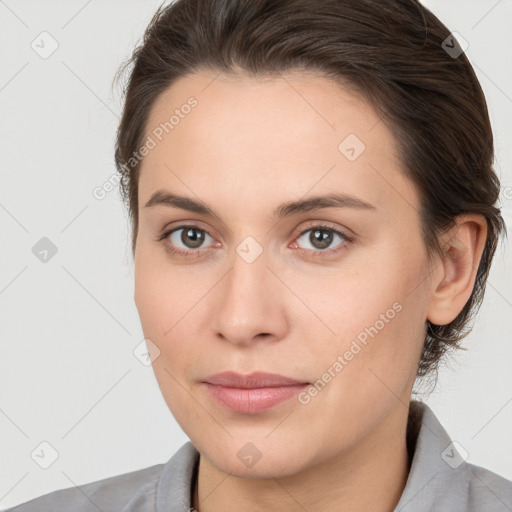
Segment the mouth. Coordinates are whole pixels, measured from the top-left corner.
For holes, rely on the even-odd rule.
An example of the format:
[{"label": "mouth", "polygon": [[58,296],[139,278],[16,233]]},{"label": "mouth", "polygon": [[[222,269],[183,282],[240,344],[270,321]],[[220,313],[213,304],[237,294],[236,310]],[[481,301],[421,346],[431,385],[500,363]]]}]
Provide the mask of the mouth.
[{"label": "mouth", "polygon": [[229,371],[213,375],[204,380],[203,384],[211,396],[221,405],[235,412],[250,414],[256,414],[268,410],[289,399],[307,387],[310,383],[281,375],[262,372],[255,372],[248,375],[244,375]]}]

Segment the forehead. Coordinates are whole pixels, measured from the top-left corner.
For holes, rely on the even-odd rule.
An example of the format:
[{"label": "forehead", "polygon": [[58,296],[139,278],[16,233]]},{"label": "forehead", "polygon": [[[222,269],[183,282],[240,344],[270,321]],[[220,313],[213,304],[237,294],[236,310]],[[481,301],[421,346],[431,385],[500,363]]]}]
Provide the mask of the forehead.
[{"label": "forehead", "polygon": [[179,79],[158,98],[150,111],[144,139],[153,138],[156,146],[143,159],[139,188],[141,201],[159,187],[168,186],[186,190],[180,176],[185,178],[190,189],[207,194],[216,186],[220,200],[232,200],[246,190],[253,196],[261,192],[268,199],[275,197],[276,201],[287,191],[287,199],[304,196],[307,192],[322,193],[335,189],[356,195],[377,205],[400,198],[409,206],[417,200],[412,185],[403,175],[397,149],[397,142],[388,128],[369,104],[352,90],[341,86],[326,77],[311,73],[292,72],[273,77],[254,78],[244,74],[229,75],[203,71]]}]

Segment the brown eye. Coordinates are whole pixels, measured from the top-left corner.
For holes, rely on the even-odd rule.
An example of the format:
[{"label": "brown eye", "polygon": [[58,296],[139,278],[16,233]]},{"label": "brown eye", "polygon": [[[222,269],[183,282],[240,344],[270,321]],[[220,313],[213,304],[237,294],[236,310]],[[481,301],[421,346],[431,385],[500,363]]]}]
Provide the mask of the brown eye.
[{"label": "brown eye", "polygon": [[[297,239],[297,242],[301,241],[298,245],[302,246],[303,249],[313,253],[328,253],[335,252],[352,240],[350,238],[340,231],[329,226],[321,226],[314,226],[303,231]],[[303,248],[309,244],[310,248]],[[334,243],[338,240],[337,244]],[[331,247],[335,244],[333,248]]]},{"label": "brown eye", "polygon": [[204,248],[205,242],[208,238],[212,240],[214,239],[204,230],[196,226],[181,226],[165,232],[159,239],[165,243],[167,249],[178,254],[187,254],[198,253],[198,249]]}]

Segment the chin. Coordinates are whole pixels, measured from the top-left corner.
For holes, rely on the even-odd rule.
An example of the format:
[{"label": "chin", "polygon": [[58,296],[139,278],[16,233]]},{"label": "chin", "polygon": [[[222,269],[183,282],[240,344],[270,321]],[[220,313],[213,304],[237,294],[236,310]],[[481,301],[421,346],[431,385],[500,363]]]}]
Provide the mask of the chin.
[{"label": "chin", "polygon": [[206,459],[219,470],[239,478],[279,478],[289,476],[299,472],[307,466],[312,464],[315,457],[311,446],[305,447],[302,441],[288,436],[288,443],[283,442],[282,437],[277,436],[273,439],[265,438],[265,434],[252,438],[247,436],[233,437],[226,436],[221,442],[208,438],[198,442],[191,438],[193,444]]}]

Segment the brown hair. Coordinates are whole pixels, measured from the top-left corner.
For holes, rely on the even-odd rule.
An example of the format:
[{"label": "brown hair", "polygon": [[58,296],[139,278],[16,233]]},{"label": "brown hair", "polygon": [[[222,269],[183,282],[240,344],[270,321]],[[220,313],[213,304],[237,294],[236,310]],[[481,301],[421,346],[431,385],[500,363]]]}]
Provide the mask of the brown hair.
[{"label": "brown hair", "polygon": [[333,79],[345,87],[349,84],[365,97],[395,134],[405,172],[420,192],[422,231],[429,256],[440,249],[438,235],[453,225],[456,216],[469,212],[482,214],[487,220],[488,234],[472,295],[458,316],[448,325],[435,325],[427,321],[425,344],[417,375],[423,376],[437,369],[441,356],[450,348],[455,348],[470,331],[469,322],[480,307],[491,263],[504,223],[496,204],[499,196],[499,181],[493,170],[493,136],[484,95],[471,64],[444,24],[417,0],[178,0],[166,6],[160,5],[145,32],[142,42],[116,74],[116,80],[133,64],[124,92],[126,100],[116,139],[115,162],[121,176],[120,189],[132,221],[132,251],[134,255],[138,224],[138,179],[141,165],[132,158],[142,144],[149,112],[158,97],[178,79],[194,72],[205,69],[230,73],[240,70],[252,76],[277,76],[284,71],[311,70]]}]

